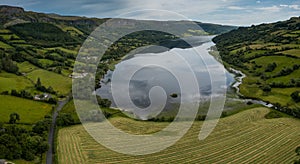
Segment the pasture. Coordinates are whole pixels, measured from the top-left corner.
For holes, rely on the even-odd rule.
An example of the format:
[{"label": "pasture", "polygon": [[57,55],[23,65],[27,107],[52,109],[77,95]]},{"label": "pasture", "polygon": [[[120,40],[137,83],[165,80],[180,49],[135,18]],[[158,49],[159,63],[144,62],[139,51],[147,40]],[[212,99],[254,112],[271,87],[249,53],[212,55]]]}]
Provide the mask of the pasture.
[{"label": "pasture", "polygon": [[21,120],[17,123],[29,124],[33,124],[40,120],[44,118],[45,115],[50,114],[52,110],[52,106],[49,104],[30,100],[11,96],[1,95],[0,96],[0,100],[1,98],[0,105],[0,110],[1,114],[0,116],[0,120],[4,122],[8,122],[10,114],[15,112],[19,114]]},{"label": "pasture", "polygon": [[34,82],[36,82],[39,77],[43,85],[47,87],[52,86],[55,91],[59,91],[60,94],[66,94],[70,92],[71,91],[72,79],[66,76],[61,75],[50,71],[48,71],[41,69],[37,69],[27,74],[27,77],[31,79]]},{"label": "pasture", "polygon": [[14,74],[3,72],[1,72],[0,75],[0,92],[6,91],[10,91],[9,92],[13,89],[18,90],[24,89],[30,87],[34,86],[33,85],[30,80],[29,80],[22,76],[18,76]]}]

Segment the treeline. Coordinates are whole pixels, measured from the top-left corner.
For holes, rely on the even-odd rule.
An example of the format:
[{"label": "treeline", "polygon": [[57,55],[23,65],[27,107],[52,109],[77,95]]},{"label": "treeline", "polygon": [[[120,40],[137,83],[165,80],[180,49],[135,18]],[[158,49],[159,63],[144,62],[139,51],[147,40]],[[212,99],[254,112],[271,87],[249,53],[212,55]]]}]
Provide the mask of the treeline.
[{"label": "treeline", "polygon": [[32,43],[49,47],[50,45],[51,47],[58,46],[68,44],[76,44],[80,43],[78,39],[79,38],[73,37],[56,26],[52,24],[48,23],[22,23],[24,24],[19,24],[8,27],[8,29],[15,33],[22,38]]},{"label": "treeline", "polygon": [[285,83],[283,82],[271,82],[269,85],[274,88],[287,88],[300,87],[300,78],[295,78],[297,79],[290,79],[290,82]]},{"label": "treeline", "polygon": [[[9,91],[4,91],[0,93],[2,95],[9,95],[17,97],[19,97],[27,99],[33,99],[35,95],[32,95],[32,93],[24,89],[18,91],[14,89],[12,89],[9,94]],[[50,95],[51,94],[57,95],[57,93],[51,86],[47,87],[43,86],[41,82],[40,78],[38,78],[36,83],[35,85],[35,89],[42,92],[46,93]],[[57,104],[57,99],[53,97],[50,96],[49,98],[38,100],[51,104]]]},{"label": "treeline", "polygon": [[289,20],[270,24],[262,24],[257,26],[245,27],[241,27],[236,30],[233,30],[227,33],[218,36],[213,39],[214,42],[217,43],[218,47],[225,47],[238,44],[245,43],[250,43],[259,40],[264,42],[267,43],[271,42],[272,43],[299,43],[299,41],[291,37],[278,35],[270,35],[274,32],[276,32],[282,30],[300,30],[299,22],[300,18],[300,17],[294,17]]},{"label": "treeline", "polygon": [[43,160],[43,154],[48,150],[49,146],[47,142],[48,133],[51,123],[51,117],[47,116],[42,120],[33,125],[32,130],[29,130],[16,125],[15,123],[20,120],[20,116],[16,113],[12,113],[10,116],[10,124],[7,125],[3,123],[0,123],[0,159],[6,159],[10,160],[17,159],[23,159],[29,161],[39,158],[39,162]]},{"label": "treeline", "polygon": [[[18,91],[14,89],[10,91],[10,93],[7,91],[5,91],[1,92],[1,95],[9,95],[13,96],[27,99],[31,99],[31,101],[34,97],[34,95],[33,95],[29,92],[25,90],[22,90]],[[57,104],[57,99],[52,97],[49,98],[41,100],[38,101],[42,101],[50,104]]]},{"label": "treeline", "polygon": [[18,74],[18,71],[19,69],[17,65],[12,59],[12,57],[7,55],[2,51],[0,51],[0,73],[2,69],[3,70],[10,73]]}]

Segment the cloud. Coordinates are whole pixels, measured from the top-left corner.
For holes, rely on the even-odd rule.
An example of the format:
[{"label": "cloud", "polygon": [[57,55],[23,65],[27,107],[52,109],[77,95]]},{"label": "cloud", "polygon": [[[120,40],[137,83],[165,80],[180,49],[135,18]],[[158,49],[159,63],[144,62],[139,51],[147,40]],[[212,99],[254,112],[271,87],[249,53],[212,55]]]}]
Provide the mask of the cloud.
[{"label": "cloud", "polygon": [[73,15],[104,18],[105,17],[115,18],[123,14],[139,10],[154,9],[152,13],[150,12],[141,13],[137,16],[141,19],[147,18],[148,19],[162,18],[172,20],[177,18],[171,16],[169,17],[160,13],[160,11],[164,10],[181,14],[190,19],[205,22],[239,25],[248,25],[287,19],[293,16],[299,16],[300,4],[295,2],[295,0],[285,0],[283,5],[283,1],[263,0],[246,1],[242,0],[165,0],[153,0],[149,1],[135,0],[84,0],[86,1],[78,0],[53,0],[49,1],[31,0],[2,0],[0,4],[14,5],[23,7],[27,10],[49,13],[55,13],[65,15]]},{"label": "cloud", "polygon": [[228,6],[227,8],[231,10],[242,10],[246,9],[246,8],[238,6]]},{"label": "cloud", "polygon": [[288,8],[296,10],[300,10],[300,6],[298,5],[292,5],[280,4],[282,5],[278,5],[283,8]]},{"label": "cloud", "polygon": [[275,5],[274,5],[270,7],[266,7],[256,8],[259,10],[271,12],[277,12],[281,10],[281,8]]}]

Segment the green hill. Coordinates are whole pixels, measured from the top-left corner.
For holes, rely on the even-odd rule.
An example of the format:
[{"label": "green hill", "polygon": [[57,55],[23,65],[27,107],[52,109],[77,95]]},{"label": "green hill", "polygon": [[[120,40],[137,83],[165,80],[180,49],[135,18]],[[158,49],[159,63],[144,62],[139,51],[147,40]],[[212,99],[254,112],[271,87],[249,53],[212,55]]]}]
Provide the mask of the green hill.
[{"label": "green hill", "polygon": [[218,36],[213,39],[216,44],[221,56],[227,67],[232,67],[240,70],[246,74],[247,76],[240,87],[241,93],[246,97],[260,99],[274,104],[280,110],[295,116],[300,117],[300,102],[299,104],[300,79],[300,17],[295,17],[285,21],[268,24],[263,24],[256,26],[246,27],[242,27],[227,33]]}]

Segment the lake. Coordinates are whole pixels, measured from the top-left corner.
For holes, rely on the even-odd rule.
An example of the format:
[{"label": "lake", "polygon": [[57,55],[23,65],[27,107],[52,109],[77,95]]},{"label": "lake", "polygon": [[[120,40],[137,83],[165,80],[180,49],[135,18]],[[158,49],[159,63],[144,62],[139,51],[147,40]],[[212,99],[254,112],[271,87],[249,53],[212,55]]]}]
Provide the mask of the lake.
[{"label": "lake", "polygon": [[[97,89],[97,94],[112,101],[112,107],[114,107],[137,114],[137,112],[131,110],[129,105],[124,104],[117,107],[112,95],[112,79],[114,84],[121,88],[119,94],[125,94],[129,91],[130,98],[134,105],[141,109],[149,107],[151,103],[149,96],[150,89],[157,86],[163,88],[165,94],[161,94],[160,92],[152,93],[152,96],[158,99],[164,99],[166,96],[166,102],[163,108],[163,111],[171,111],[176,109],[183,102],[188,103],[199,99],[203,102],[208,100],[210,96],[224,95],[227,89],[235,80],[232,74],[226,71],[221,63],[219,62],[210,54],[211,48],[214,44],[211,40],[212,36],[204,36],[200,37],[188,38],[193,41],[193,48],[175,48],[168,50],[161,50],[161,47],[149,47],[140,51],[136,51],[128,55],[119,63],[115,67],[114,71],[108,71],[104,78],[101,81],[101,88]],[[196,95],[188,94],[183,97],[178,80],[178,78],[184,77],[187,72],[191,72],[192,69],[197,82],[200,95]],[[132,74],[128,73],[137,68],[141,68],[130,78],[129,84],[124,84],[124,81]],[[153,114],[153,109],[148,109],[143,112],[143,117],[149,118],[149,116]],[[115,71],[117,71],[122,72],[120,77],[114,78],[113,77]],[[214,71],[215,78],[210,77],[209,71]],[[211,80],[213,80],[214,88],[214,93],[212,93],[212,86]],[[176,77],[171,72],[174,72],[181,77]],[[170,69],[168,70],[164,68],[165,64]],[[155,108],[156,104],[152,104],[151,108]],[[221,76],[215,76],[219,72]],[[149,65],[148,63],[153,63],[153,65]],[[222,73],[225,78],[222,79]],[[156,49],[160,49],[158,53]]]}]

